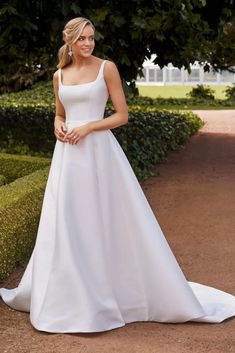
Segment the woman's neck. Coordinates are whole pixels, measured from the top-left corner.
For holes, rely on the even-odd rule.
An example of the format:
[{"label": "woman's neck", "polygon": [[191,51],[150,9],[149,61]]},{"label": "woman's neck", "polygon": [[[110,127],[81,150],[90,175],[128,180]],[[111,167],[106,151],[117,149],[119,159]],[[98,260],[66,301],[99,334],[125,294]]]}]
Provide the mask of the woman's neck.
[{"label": "woman's neck", "polygon": [[93,61],[93,57],[91,54],[91,56],[87,58],[81,57],[73,57],[72,67],[73,66],[78,68],[89,65]]}]

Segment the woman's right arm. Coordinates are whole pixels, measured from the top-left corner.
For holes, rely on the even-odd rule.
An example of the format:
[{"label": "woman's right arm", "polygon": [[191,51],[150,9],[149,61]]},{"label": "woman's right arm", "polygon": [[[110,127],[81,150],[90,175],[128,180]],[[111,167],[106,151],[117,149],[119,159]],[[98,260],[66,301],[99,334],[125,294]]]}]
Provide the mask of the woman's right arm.
[{"label": "woman's right arm", "polygon": [[58,93],[58,71],[56,71],[53,76],[53,83],[55,99],[56,109],[54,123],[54,131],[56,138],[62,142],[66,142],[63,139],[67,130],[65,122],[65,111],[63,106],[59,98]]}]

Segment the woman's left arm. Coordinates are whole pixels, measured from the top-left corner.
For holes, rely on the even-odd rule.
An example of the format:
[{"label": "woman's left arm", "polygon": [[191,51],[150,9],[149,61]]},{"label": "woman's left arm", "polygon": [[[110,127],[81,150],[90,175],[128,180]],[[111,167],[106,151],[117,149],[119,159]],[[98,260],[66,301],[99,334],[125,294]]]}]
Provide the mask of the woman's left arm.
[{"label": "woman's left arm", "polygon": [[95,121],[89,123],[91,131],[98,131],[107,129],[111,129],[125,124],[128,122],[128,111],[125,96],[123,90],[119,73],[117,68],[115,64],[110,61],[106,61],[104,68],[104,77],[115,111],[115,113],[110,116],[106,118],[101,120]]}]

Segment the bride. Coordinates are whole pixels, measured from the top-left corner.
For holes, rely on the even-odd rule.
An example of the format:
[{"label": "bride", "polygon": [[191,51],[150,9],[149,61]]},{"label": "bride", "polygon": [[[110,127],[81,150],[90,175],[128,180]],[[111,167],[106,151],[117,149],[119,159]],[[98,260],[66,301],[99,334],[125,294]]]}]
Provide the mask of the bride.
[{"label": "bride", "polygon": [[[0,295],[5,303],[16,310],[30,312],[30,321],[36,329],[49,332],[98,332],[113,329],[134,321],[149,321],[177,323],[191,321],[217,323],[235,315],[235,296],[204,285],[187,281],[178,264],[168,244],[125,155],[111,131],[114,128],[127,123],[128,117],[125,99],[118,70],[113,62],[99,58],[93,55],[95,45],[93,24],[87,19],[79,17],[69,21],[62,32],[65,43],[59,51],[59,63],[53,79],[56,103],[55,126],[56,142],[45,192],[35,247],[23,276],[17,288],[10,289],[0,288]],[[116,110],[114,114],[104,119],[104,111],[109,95]]]}]

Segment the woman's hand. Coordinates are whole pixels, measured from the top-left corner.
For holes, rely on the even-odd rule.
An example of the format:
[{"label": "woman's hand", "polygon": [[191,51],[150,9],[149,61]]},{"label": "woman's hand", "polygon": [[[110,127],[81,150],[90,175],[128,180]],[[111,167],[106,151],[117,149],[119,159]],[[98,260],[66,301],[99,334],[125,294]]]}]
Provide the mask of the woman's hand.
[{"label": "woman's hand", "polygon": [[67,129],[64,121],[59,120],[55,120],[54,127],[54,133],[57,139],[62,142],[65,142],[64,139],[66,132],[67,134]]},{"label": "woman's hand", "polygon": [[71,130],[65,134],[64,138],[64,142],[68,142],[73,145],[76,144],[82,139],[89,134],[92,130],[91,125],[88,123],[79,127],[76,127]]}]

